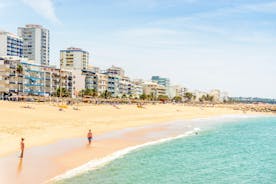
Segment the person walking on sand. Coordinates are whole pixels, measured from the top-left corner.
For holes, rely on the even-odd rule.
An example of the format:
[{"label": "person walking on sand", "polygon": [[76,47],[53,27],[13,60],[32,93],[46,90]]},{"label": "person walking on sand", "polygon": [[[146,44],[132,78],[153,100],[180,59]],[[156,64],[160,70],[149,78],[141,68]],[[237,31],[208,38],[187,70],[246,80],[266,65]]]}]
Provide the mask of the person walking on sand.
[{"label": "person walking on sand", "polygon": [[92,129],[90,129],[87,135],[88,141],[90,145],[91,143],[91,141],[93,137],[91,130]]},{"label": "person walking on sand", "polygon": [[25,146],[24,142],[24,138],[21,138],[21,144],[20,142],[21,151],[20,158],[23,158],[24,150]]}]

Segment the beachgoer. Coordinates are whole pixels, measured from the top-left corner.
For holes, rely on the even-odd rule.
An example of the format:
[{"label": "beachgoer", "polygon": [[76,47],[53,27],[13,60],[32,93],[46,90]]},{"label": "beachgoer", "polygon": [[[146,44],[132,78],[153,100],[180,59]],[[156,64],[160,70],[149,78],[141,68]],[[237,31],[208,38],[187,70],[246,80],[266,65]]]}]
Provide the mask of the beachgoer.
[{"label": "beachgoer", "polygon": [[91,130],[92,129],[90,129],[87,135],[88,141],[90,145],[91,143],[91,141],[93,137]]},{"label": "beachgoer", "polygon": [[24,150],[25,146],[24,142],[24,138],[21,138],[21,144],[20,142],[21,151],[20,158],[23,158]]}]

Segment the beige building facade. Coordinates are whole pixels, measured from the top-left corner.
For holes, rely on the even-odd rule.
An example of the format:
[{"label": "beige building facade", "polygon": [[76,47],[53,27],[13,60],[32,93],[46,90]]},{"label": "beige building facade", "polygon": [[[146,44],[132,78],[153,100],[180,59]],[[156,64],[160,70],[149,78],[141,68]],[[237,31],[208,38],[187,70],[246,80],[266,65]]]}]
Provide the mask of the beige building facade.
[{"label": "beige building facade", "polygon": [[61,69],[70,70],[77,70],[88,69],[89,59],[89,53],[79,48],[78,48],[71,47],[60,51],[60,65]]}]

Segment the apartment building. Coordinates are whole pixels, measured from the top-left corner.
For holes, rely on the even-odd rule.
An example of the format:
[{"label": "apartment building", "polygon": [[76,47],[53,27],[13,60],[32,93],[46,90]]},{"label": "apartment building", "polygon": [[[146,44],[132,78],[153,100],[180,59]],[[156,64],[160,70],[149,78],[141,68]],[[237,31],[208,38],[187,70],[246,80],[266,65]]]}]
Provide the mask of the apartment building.
[{"label": "apartment building", "polygon": [[45,28],[40,25],[29,24],[24,27],[19,27],[18,30],[18,36],[20,36],[23,40],[23,57],[33,61],[38,65],[43,65],[48,66],[49,64],[49,46],[50,48],[49,41],[50,39],[49,30]]},{"label": "apartment building", "polygon": [[113,65],[114,66],[110,66],[112,67],[108,68],[106,72],[110,75],[119,76],[120,77],[124,77],[125,76],[125,72],[122,68],[118,67],[117,67]]},{"label": "apartment building", "polygon": [[108,76],[104,74],[100,73],[96,73],[97,79],[97,90],[99,94],[101,94],[108,90]]},{"label": "apartment building", "polygon": [[172,85],[174,86],[170,86],[169,89],[169,98],[174,98],[176,96],[182,97],[183,98],[184,97],[186,92],[187,92],[187,88],[185,88],[179,85]]},{"label": "apartment building", "polygon": [[[20,95],[30,95],[49,96],[56,95],[57,89],[60,87],[66,89],[70,96],[72,96],[74,89],[74,77],[72,73],[67,71],[63,71],[54,67],[38,65],[31,61],[19,59],[12,57],[0,57],[0,94],[5,95],[19,94]],[[18,69],[20,65],[21,71],[19,69]]]},{"label": "apartment building", "polygon": [[166,94],[165,95],[169,96],[170,79],[168,78],[166,78],[158,76],[152,76],[151,81],[156,83],[165,87],[166,91]]},{"label": "apartment building", "polygon": [[9,56],[22,57],[23,51],[23,42],[22,38],[14,34],[4,31],[0,31],[0,56],[5,57],[5,56]]},{"label": "apartment building", "polygon": [[99,95],[103,93],[107,90],[108,90],[108,75],[101,73],[97,73],[93,71],[89,70],[82,70],[82,73],[85,77],[85,88],[88,89],[95,89],[98,93]]},{"label": "apartment building", "polygon": [[136,99],[140,98],[140,97],[143,93],[143,86],[139,84],[135,84],[134,82],[131,82],[131,89],[130,94],[132,97],[133,98],[138,98]]},{"label": "apartment building", "polygon": [[77,70],[88,69],[89,59],[89,52],[83,50],[79,48],[77,48],[71,47],[60,51],[60,61],[61,69],[72,70]]},{"label": "apartment building", "polygon": [[8,95],[12,95],[10,94],[22,92],[23,88],[23,77],[22,73],[18,72],[18,69],[17,69],[20,63],[20,59],[16,59],[12,57],[0,57],[0,96],[2,97]]},{"label": "apartment building", "polygon": [[166,88],[162,85],[160,85],[154,82],[144,82],[143,85],[143,93],[147,95],[152,95],[156,98],[161,95],[166,95]]},{"label": "apartment building", "polygon": [[123,96],[129,97],[131,94],[131,86],[132,88],[131,82],[129,78],[129,77],[124,76],[120,79],[119,84],[119,92],[120,96],[119,94],[120,97]]}]

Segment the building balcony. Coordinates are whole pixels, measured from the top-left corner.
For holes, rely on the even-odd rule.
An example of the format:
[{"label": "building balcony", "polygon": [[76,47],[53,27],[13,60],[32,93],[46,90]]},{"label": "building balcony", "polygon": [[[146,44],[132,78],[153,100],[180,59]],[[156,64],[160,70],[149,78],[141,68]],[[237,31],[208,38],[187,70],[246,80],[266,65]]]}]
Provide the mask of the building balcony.
[{"label": "building balcony", "polygon": [[9,81],[9,84],[17,84],[17,82],[15,81]]},{"label": "building balcony", "polygon": [[25,84],[25,86],[32,87],[43,87],[45,85],[41,84]]}]

